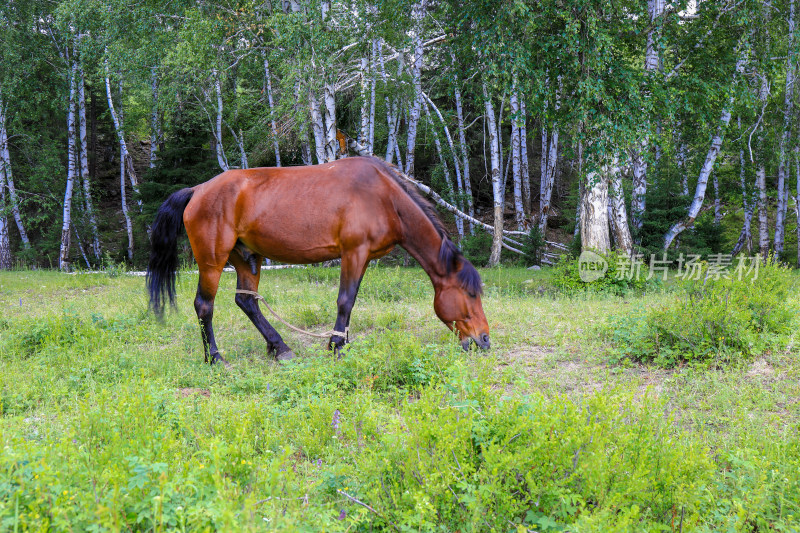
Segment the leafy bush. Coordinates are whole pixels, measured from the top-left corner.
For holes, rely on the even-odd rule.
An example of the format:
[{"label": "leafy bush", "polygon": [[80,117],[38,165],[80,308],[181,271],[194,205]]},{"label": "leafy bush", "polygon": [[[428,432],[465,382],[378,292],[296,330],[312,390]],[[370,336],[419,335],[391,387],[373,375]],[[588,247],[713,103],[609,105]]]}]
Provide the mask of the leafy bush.
[{"label": "leafy bush", "polygon": [[541,265],[542,255],[546,247],[544,236],[538,226],[539,225],[534,225],[530,230],[529,234],[522,239],[523,245],[522,250],[523,256],[527,264],[532,265]]},{"label": "leafy bush", "polygon": [[581,279],[580,273],[579,260],[562,258],[554,267],[553,283],[557,290],[565,295],[572,296],[587,293],[597,293],[624,296],[632,292],[643,292],[648,286],[655,287],[660,285],[661,280],[657,278],[646,280],[647,269],[645,264],[640,270],[630,266],[630,262],[626,255],[611,253],[604,257],[607,263],[608,268],[604,275],[595,281],[586,282]]},{"label": "leafy bush", "polygon": [[684,283],[681,290],[667,304],[650,309],[640,308],[630,313],[611,318],[610,334],[614,347],[614,358],[650,362],[667,367],[688,361],[726,363],[762,352],[776,336],[789,332],[796,310],[788,298],[795,285],[788,268],[772,262],[760,267],[756,275],[749,275],[740,280],[735,277],[714,279],[708,276],[707,264],[700,280]]},{"label": "leafy bush", "polygon": [[491,253],[491,247],[493,238],[492,235],[484,231],[479,230],[472,234],[465,235],[460,244],[460,247],[465,256],[476,266],[485,266],[489,261]]}]

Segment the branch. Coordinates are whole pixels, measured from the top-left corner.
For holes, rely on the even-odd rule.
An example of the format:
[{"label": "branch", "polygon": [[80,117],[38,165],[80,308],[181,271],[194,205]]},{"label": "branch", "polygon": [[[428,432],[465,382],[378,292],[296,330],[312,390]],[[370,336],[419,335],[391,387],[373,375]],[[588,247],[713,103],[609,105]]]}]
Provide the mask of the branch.
[{"label": "branch", "polygon": [[367,504],[359,500],[345,492],[337,488],[336,492],[341,495],[345,497],[351,501],[367,509],[376,515],[384,520],[396,530],[400,531],[397,525],[396,525],[385,517],[384,515]]}]

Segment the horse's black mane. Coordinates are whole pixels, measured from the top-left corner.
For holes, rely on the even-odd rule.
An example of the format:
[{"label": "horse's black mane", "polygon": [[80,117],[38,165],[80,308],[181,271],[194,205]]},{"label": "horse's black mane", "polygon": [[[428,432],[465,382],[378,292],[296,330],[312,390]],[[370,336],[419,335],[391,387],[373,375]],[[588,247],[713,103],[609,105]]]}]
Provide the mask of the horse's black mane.
[{"label": "horse's black mane", "polygon": [[470,261],[465,258],[460,250],[450,238],[449,234],[439,218],[434,207],[405,176],[396,166],[374,156],[366,157],[385,170],[419,207],[430,221],[442,239],[442,243],[438,257],[440,262],[444,265],[448,274],[457,270],[460,262],[461,268],[458,272],[457,277],[462,287],[471,294],[483,294],[482,282],[479,274]]}]

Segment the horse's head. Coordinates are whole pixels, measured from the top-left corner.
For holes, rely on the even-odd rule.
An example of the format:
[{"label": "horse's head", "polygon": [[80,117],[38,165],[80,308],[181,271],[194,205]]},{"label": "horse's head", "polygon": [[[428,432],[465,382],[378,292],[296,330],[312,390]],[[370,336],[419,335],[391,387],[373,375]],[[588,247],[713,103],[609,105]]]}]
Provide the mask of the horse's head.
[{"label": "horse's head", "polygon": [[438,279],[434,284],[435,293],[434,302],[434,309],[437,315],[450,329],[458,332],[462,346],[466,351],[473,340],[482,349],[490,348],[489,328],[482,306],[481,295],[483,291],[480,276],[475,268],[449,239],[445,239],[440,250],[439,258],[445,267],[446,275]]}]

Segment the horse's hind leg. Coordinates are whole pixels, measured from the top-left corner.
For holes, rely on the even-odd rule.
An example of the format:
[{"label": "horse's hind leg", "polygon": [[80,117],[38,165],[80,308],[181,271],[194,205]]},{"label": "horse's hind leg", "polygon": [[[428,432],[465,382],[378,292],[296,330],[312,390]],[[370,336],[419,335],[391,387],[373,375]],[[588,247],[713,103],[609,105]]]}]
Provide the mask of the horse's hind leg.
[{"label": "horse's hind leg", "polygon": [[[286,345],[281,336],[262,314],[256,298],[251,294],[236,293],[235,302],[248,317],[265,339],[268,346],[268,352],[275,355],[278,360],[287,360],[292,359],[294,355],[290,348]],[[258,270],[254,273],[251,269],[252,262],[243,258],[234,251],[229,259],[237,271],[237,289],[242,289],[257,292],[261,272]],[[263,257],[255,255],[258,265],[262,261]]]},{"label": "horse's hind leg", "polygon": [[212,268],[208,267],[200,269],[198,287],[194,305],[201,328],[201,333],[204,346],[205,361],[210,363],[221,362],[227,366],[227,361],[220,355],[216,344],[212,322],[213,316],[214,299],[217,291],[222,270],[222,266]]}]

